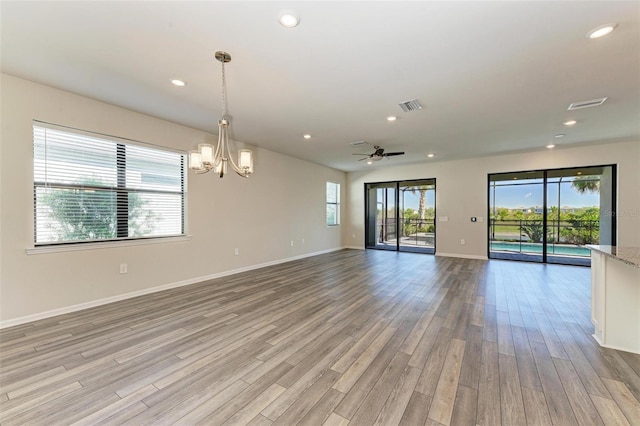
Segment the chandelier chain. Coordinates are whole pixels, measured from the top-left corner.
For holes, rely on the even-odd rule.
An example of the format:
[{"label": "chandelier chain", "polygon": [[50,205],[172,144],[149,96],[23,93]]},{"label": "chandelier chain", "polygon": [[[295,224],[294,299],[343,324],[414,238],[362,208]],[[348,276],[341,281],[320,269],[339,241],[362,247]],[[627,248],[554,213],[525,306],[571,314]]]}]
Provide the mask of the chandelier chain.
[{"label": "chandelier chain", "polygon": [[225,66],[225,62],[221,60],[222,66],[222,118],[225,119],[227,114],[226,93],[226,81]]}]

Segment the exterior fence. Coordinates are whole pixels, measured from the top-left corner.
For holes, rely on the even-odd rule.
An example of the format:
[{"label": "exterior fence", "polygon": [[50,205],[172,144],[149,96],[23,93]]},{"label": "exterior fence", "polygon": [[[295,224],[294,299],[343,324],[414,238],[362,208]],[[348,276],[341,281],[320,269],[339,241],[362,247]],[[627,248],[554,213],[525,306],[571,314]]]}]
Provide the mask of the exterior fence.
[{"label": "exterior fence", "polygon": [[[431,246],[434,244],[435,226],[435,218],[417,219],[411,219],[405,218],[401,220],[400,236],[402,243],[416,245],[422,244]],[[378,238],[380,244],[386,241],[395,240],[398,236],[397,222],[395,218],[389,218],[385,220],[378,221]]]},{"label": "exterior fence", "polygon": [[[507,220],[491,219],[490,226],[490,238],[492,250],[498,250],[524,252],[540,252],[543,239],[543,220]],[[569,250],[566,246],[579,246],[599,243],[599,220],[547,220],[547,252],[581,256],[588,256],[590,252],[586,249],[578,250]]]}]

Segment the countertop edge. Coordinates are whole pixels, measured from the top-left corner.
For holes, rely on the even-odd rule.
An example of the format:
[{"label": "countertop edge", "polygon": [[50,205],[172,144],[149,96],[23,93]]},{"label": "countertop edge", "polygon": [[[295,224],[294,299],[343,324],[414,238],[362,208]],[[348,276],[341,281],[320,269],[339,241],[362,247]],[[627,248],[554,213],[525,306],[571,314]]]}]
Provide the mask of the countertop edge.
[{"label": "countertop edge", "polygon": [[[640,247],[611,246],[589,245],[585,245],[585,247],[593,251],[600,253],[624,263],[640,269]],[[613,250],[616,253],[612,253]]]}]

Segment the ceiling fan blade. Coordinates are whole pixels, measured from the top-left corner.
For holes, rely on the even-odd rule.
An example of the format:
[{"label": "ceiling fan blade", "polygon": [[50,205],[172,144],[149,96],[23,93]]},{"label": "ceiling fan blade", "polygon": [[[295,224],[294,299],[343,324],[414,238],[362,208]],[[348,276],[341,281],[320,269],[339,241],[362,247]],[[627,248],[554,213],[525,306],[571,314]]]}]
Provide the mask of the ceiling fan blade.
[{"label": "ceiling fan blade", "polygon": [[368,156],[370,156],[370,154],[358,153],[353,153],[352,155]]},{"label": "ceiling fan blade", "polygon": [[371,158],[367,155],[367,156],[358,160],[359,161],[367,160]]},{"label": "ceiling fan blade", "polygon": [[389,157],[387,156],[394,156],[403,155],[406,153],[402,152],[392,152],[390,153],[386,153],[382,155]]}]

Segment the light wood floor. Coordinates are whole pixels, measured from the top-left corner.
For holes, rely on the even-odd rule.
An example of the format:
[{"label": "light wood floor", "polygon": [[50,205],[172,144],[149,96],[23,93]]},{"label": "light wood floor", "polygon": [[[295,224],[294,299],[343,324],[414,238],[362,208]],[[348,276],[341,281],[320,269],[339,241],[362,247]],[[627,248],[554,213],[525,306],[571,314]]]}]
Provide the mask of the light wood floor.
[{"label": "light wood floor", "polygon": [[363,425],[427,425],[622,424],[640,425],[640,356],[598,347],[590,336],[590,272],[588,268],[500,261],[463,260],[408,253],[344,250],[10,328],[1,331],[1,425],[46,424],[142,424]]}]

